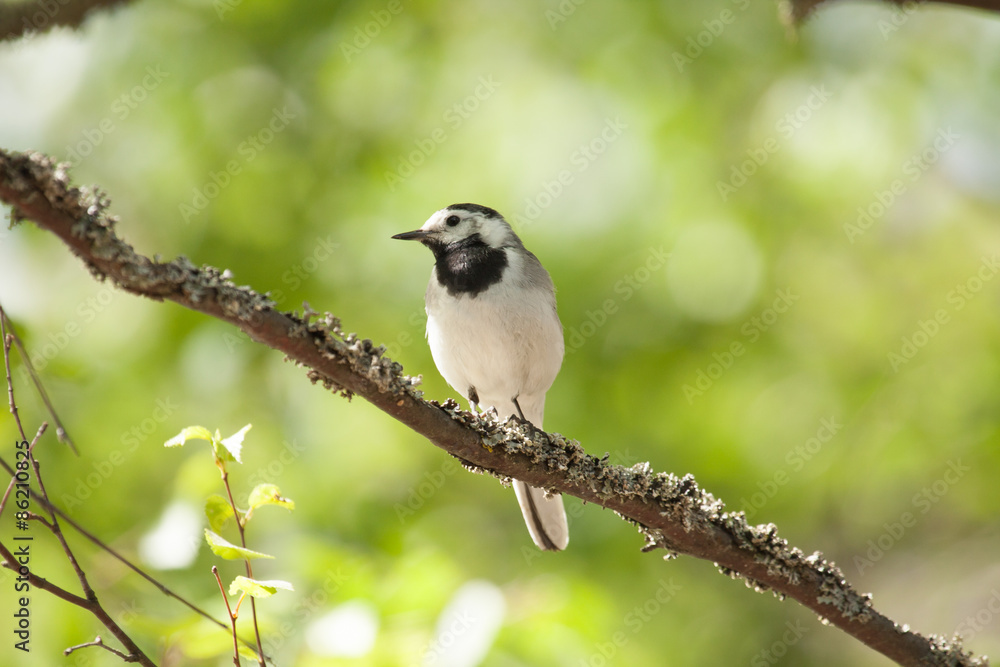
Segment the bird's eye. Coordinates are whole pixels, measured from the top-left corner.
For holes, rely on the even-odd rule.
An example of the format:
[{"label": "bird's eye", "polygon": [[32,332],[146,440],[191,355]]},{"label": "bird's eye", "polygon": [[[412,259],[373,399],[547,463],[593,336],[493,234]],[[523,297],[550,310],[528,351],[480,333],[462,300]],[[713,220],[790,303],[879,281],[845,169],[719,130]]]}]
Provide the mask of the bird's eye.
[{"label": "bird's eye", "polygon": [[451,215],[446,219],[446,223],[449,227],[453,227],[459,224],[460,220],[459,216],[455,215]]}]

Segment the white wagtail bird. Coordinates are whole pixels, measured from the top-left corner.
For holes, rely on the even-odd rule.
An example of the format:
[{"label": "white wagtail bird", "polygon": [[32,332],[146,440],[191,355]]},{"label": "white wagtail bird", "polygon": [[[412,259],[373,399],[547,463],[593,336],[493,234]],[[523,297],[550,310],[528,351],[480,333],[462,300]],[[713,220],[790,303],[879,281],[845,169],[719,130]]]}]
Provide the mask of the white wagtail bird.
[{"label": "white wagtail bird", "polygon": [[[476,204],[455,204],[434,213],[420,229],[395,235],[393,239],[418,240],[433,252],[435,263],[426,293],[427,336],[435,364],[445,380],[474,406],[482,409],[495,408],[501,418],[517,416],[542,429],[545,395],[560,369],[564,354],[563,328],[556,312],[555,289],[548,273],[496,210]],[[568,526],[562,499],[559,495],[547,497],[544,491],[517,480],[512,482],[532,540],[542,550],[563,550],[569,542]]]}]

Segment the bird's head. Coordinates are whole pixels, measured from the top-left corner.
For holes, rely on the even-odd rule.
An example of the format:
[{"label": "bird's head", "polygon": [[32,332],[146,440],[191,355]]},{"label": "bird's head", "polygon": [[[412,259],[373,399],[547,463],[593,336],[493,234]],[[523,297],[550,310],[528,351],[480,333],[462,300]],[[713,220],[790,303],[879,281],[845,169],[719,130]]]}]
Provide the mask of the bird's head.
[{"label": "bird's head", "polygon": [[492,249],[521,246],[520,241],[504,218],[494,209],[476,204],[462,203],[449,206],[434,213],[420,229],[395,235],[391,238],[403,240],[418,240],[432,249],[435,253],[466,244],[482,244]]}]

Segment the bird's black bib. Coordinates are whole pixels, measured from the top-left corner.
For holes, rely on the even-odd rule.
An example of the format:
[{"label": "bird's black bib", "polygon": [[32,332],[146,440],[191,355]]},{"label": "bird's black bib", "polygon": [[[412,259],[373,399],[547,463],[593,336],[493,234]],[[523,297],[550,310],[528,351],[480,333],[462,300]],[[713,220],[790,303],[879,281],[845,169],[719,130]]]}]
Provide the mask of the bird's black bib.
[{"label": "bird's black bib", "polygon": [[474,234],[462,240],[448,245],[436,244],[428,244],[436,259],[436,274],[438,282],[444,287],[451,296],[468,295],[473,298],[501,280],[508,263],[505,251],[501,248],[491,248],[482,240],[479,234]]}]

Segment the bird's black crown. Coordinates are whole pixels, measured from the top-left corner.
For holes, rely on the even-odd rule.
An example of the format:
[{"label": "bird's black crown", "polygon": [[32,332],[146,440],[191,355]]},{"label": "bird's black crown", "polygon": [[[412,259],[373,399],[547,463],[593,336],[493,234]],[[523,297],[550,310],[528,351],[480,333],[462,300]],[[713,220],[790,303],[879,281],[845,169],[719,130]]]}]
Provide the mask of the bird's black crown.
[{"label": "bird's black crown", "polygon": [[470,203],[460,203],[448,206],[446,210],[457,210],[477,213],[488,218],[500,218],[502,217],[499,212],[494,209],[481,205]]}]

